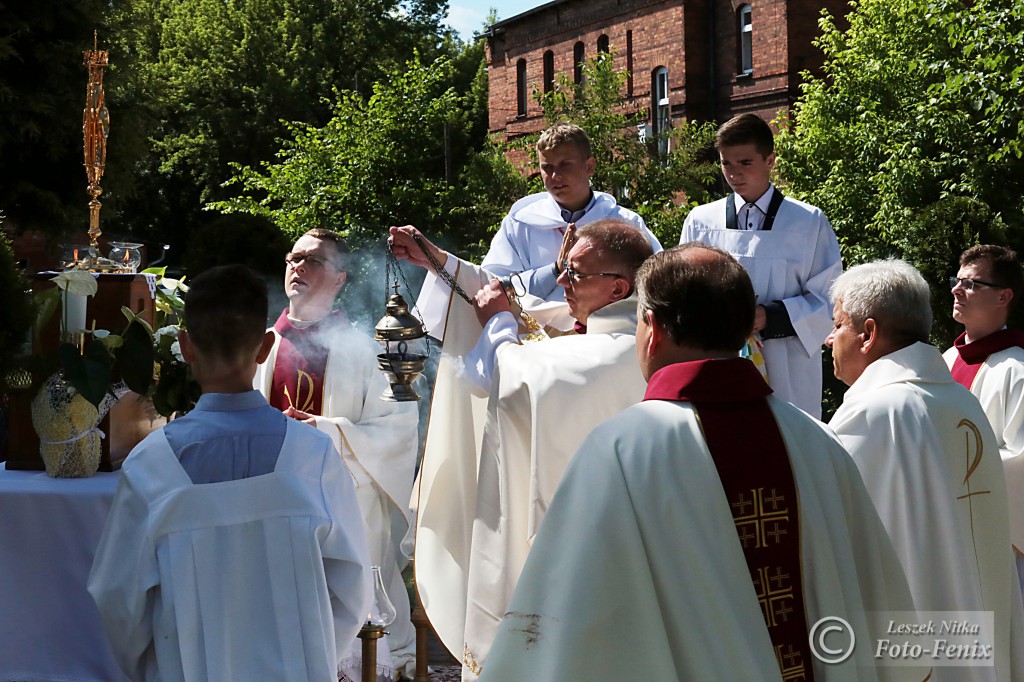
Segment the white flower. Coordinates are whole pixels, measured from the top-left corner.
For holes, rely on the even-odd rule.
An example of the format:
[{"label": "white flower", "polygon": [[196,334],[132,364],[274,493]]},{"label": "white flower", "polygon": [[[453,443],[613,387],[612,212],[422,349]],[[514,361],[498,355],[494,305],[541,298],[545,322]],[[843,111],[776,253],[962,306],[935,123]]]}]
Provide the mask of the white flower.
[{"label": "white flower", "polygon": [[179,362],[185,362],[180,350],[180,341],[174,341],[170,348],[171,352]]},{"label": "white flower", "polygon": [[154,334],[154,339],[158,344],[163,336],[169,336],[176,339],[178,335],[179,327],[171,325],[159,328]]},{"label": "white flower", "polygon": [[98,290],[98,285],[96,279],[97,276],[90,272],[81,270],[70,270],[62,272],[51,278],[59,289],[65,290],[69,293],[82,296],[92,296],[96,294]]}]

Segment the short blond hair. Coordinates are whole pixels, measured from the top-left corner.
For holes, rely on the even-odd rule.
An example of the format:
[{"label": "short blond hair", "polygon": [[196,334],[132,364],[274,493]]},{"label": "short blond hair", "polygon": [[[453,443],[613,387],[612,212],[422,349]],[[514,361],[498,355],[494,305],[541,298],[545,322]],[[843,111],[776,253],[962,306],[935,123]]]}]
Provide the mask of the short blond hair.
[{"label": "short blond hair", "polygon": [[564,145],[571,145],[576,147],[584,154],[584,158],[590,158],[592,154],[590,141],[585,131],[576,124],[558,123],[544,131],[540,136],[536,145],[537,151],[542,153]]}]

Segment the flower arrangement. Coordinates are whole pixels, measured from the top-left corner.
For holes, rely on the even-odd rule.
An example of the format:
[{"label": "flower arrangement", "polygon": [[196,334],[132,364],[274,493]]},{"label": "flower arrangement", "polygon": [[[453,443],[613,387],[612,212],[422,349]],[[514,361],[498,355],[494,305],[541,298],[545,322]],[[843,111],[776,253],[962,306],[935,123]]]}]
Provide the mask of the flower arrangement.
[{"label": "flower arrangement", "polygon": [[[58,351],[60,366],[66,381],[88,402],[98,407],[109,394],[116,397],[126,389],[151,399],[157,412],[165,417],[190,411],[200,396],[200,390],[180,352],[178,333],[184,326],[184,303],[180,295],[188,290],[183,281],[166,277],[164,268],[151,268],[141,272],[155,277],[155,314],[156,332],[144,318],[125,307],[121,309],[128,323],[119,334],[96,328],[77,330],[83,333],[77,343],[62,342]],[[57,297],[61,297],[62,337],[66,339],[68,330],[76,331],[69,317],[69,301],[75,296],[95,295],[96,283],[91,273],[73,270],[60,273],[53,278],[58,288],[43,292],[39,307],[43,320],[36,325],[41,326],[57,305]]]}]

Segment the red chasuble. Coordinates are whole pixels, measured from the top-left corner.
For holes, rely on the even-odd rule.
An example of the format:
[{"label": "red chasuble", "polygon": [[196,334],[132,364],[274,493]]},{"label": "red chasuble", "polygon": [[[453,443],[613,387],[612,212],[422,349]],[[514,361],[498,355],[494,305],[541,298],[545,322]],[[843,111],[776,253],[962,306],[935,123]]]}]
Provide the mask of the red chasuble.
[{"label": "red chasuble", "polygon": [[721,480],[783,678],[787,680],[813,680],[803,588],[798,499],[794,477],[783,437],[765,398],[772,392],[754,365],[745,358],[688,362],[670,365],[656,372],[650,379],[644,399],[693,402],[709,450]]},{"label": "red chasuble", "polygon": [[296,328],[288,318],[286,308],[273,327],[281,337],[275,363],[269,401],[271,405],[283,411],[289,407],[314,415],[322,415],[324,380],[329,350],[331,332],[340,326],[348,324],[346,316],[338,309],[325,318],[305,328]]},{"label": "red chasuble", "polygon": [[951,369],[951,373],[955,381],[970,390],[973,383],[984,362],[992,354],[1016,346],[1024,348],[1024,332],[1013,329],[1002,329],[983,338],[970,343],[966,343],[966,332],[962,333],[954,342],[954,346],[957,350],[958,354]]}]

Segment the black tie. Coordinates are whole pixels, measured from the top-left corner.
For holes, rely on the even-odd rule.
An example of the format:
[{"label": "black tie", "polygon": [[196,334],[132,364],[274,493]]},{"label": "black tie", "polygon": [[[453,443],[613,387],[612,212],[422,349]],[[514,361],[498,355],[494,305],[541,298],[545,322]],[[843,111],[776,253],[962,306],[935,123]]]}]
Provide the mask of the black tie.
[{"label": "black tie", "polygon": [[754,217],[758,214],[754,214],[753,211],[761,212],[760,208],[754,203],[746,203],[743,208],[746,209],[745,218],[745,229],[750,230],[754,230],[755,228]]}]

